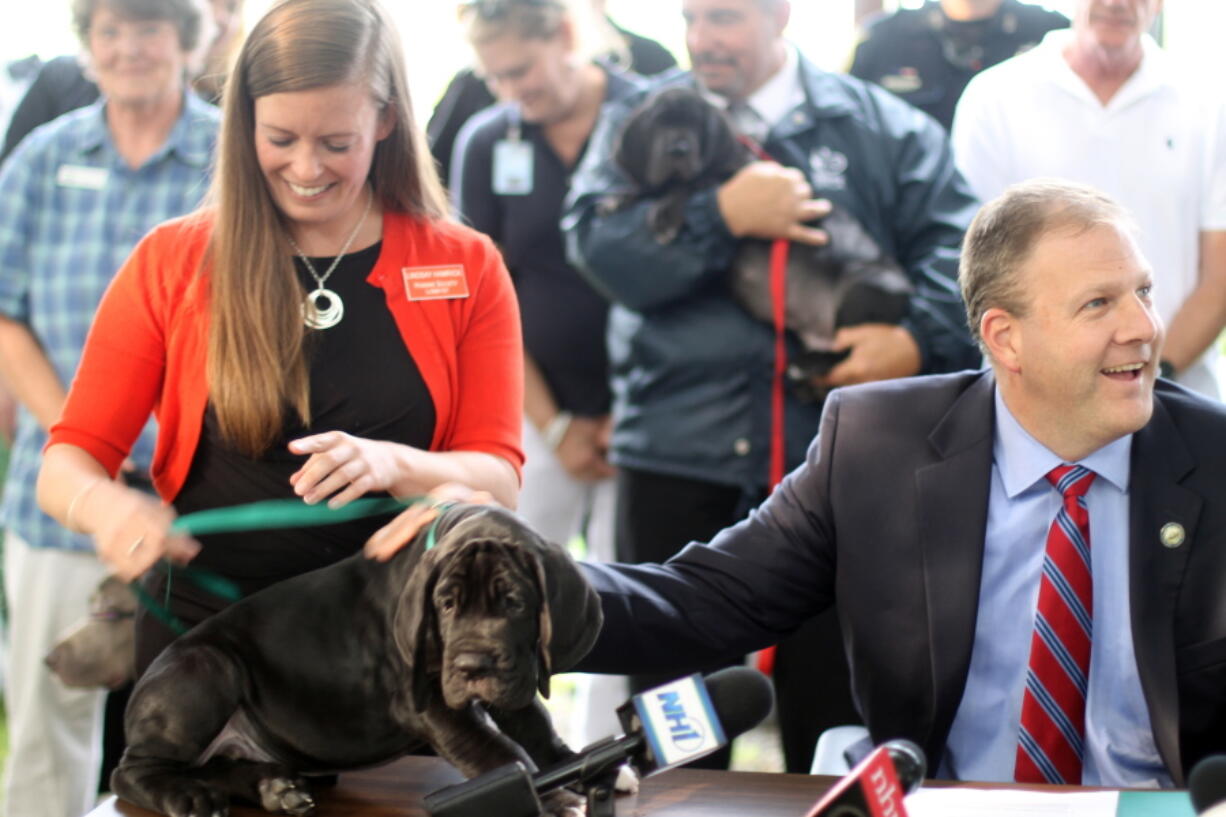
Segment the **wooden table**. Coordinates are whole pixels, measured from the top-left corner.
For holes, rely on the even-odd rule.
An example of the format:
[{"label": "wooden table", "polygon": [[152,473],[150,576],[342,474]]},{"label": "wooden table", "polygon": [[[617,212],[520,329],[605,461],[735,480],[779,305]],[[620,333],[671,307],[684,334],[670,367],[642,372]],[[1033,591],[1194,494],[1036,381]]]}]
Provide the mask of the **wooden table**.
[{"label": "wooden table", "polygon": [[[838,778],[827,776],[678,769],[643,779],[639,795],[618,797],[617,806],[618,817],[743,817],[799,817],[805,814]],[[421,800],[427,794],[463,779],[449,764],[435,757],[408,757],[376,769],[343,774],[335,787],[316,789],[317,817],[428,817]],[[88,817],[162,817],[112,797],[89,813]],[[232,817],[267,817],[267,812],[250,806],[234,805],[231,810]],[[978,788],[1001,788],[996,784],[925,781],[925,787],[962,786]],[[1078,787],[1011,784],[1007,787],[1041,791],[1071,791]]]},{"label": "wooden table", "polygon": [[[644,779],[639,795],[618,797],[617,812],[618,816],[647,815],[654,817],[710,817],[715,814],[796,817],[803,815],[836,778],[818,776],[677,769]],[[424,795],[462,779],[454,769],[438,758],[409,757],[376,769],[343,774],[335,787],[316,789],[317,817],[427,817],[421,802]],[[112,797],[90,812],[89,817],[160,817],[154,813]],[[268,817],[267,811],[237,804],[231,808],[231,817]]]}]

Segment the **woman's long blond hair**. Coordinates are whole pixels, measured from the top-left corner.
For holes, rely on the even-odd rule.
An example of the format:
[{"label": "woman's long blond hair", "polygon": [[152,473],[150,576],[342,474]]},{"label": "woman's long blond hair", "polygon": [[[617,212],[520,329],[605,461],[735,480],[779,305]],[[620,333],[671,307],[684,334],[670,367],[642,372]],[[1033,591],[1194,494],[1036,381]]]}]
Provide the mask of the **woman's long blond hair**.
[{"label": "woman's long blond hair", "polygon": [[222,99],[224,115],[219,142],[217,167],[210,198],[216,214],[214,230],[205,263],[209,277],[211,321],[208,348],[208,388],[224,440],[250,457],[260,456],[276,440],[292,410],[306,426],[310,422],[308,366],[304,348],[306,333],[300,309],[305,293],[294,270],[286,220],[274,202],[257,161],[254,132],[254,102],[258,97],[356,82],[366,84],[380,110],[394,121],[390,134],[376,145],[367,179],[383,209],[436,218],[446,218],[446,200],[433,163],[413,117],[401,46],[393,25],[376,0],[281,0],[255,25],[240,50]]}]

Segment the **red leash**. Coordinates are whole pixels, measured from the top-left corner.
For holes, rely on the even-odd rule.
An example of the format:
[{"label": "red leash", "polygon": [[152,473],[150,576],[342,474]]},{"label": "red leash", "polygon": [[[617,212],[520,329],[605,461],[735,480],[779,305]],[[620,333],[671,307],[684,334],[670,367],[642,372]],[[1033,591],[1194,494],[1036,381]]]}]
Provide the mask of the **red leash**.
[{"label": "red leash", "polygon": [[[786,465],[785,412],[785,380],[787,368],[786,329],[786,270],[790,241],[781,238],[774,241],[771,249],[769,282],[772,301],[773,322],[775,337],[770,444],[770,457],[768,479],[768,488],[772,491],[783,480]],[[775,647],[768,647],[758,652],[755,658],[758,670],[768,675],[773,674]],[[765,161],[775,161],[763,148],[747,136],[742,135],[737,138],[759,159]]]}]

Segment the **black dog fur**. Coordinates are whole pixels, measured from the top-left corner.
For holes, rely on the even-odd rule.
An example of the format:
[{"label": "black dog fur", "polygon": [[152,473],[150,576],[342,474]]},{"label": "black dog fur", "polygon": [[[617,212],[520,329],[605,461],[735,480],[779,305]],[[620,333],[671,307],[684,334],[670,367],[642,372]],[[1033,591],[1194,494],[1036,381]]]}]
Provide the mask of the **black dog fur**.
[{"label": "black dog fur", "polygon": [[[469,778],[517,760],[538,768],[574,755],[557,735],[536,691],[548,695],[550,673],[567,669],[591,648],[601,623],[600,603],[565,550],[538,537],[511,513],[494,507],[457,505],[445,511],[436,526],[437,547],[426,551],[426,531],[385,564],[357,556],[278,584],[237,603],[192,629],[166,649],[138,682],[126,714],[127,750],[112,779],[112,791],[137,805],[176,817],[209,817],[227,813],[231,795],[257,803],[270,812],[311,814],[315,804],[302,774],[325,773],[380,764],[428,744]],[[556,815],[583,802],[576,793],[561,789],[545,799],[547,809]]]},{"label": "black dog fur", "polygon": [[[786,326],[798,336],[804,351],[788,370],[802,398],[821,399],[810,386],[813,377],[825,373],[848,353],[831,351],[836,329],[866,323],[898,323],[908,314],[912,285],[900,266],[885,254],[860,223],[844,208],[836,207],[819,223],[831,239],[825,247],[791,244],[787,268]],[[656,240],[665,245],[675,239],[683,224],[685,204],[694,193],[722,184],[753,159],[752,153],[736,136],[727,116],[690,88],[673,86],[655,92],[633,111],[621,130],[614,148],[614,159],[637,188],[628,196],[611,196],[602,206],[615,209],[639,199],[652,199],[646,221]],[[771,242],[753,239],[742,240],[729,279],[734,296],[756,319],[773,323],[769,278]]]}]

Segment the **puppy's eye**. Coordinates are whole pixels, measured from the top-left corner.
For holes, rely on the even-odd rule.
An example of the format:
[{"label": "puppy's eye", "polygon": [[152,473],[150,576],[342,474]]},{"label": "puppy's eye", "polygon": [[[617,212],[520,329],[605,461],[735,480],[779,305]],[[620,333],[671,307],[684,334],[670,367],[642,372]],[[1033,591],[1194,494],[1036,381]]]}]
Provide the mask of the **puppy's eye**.
[{"label": "puppy's eye", "polygon": [[503,604],[505,609],[510,612],[522,612],[525,608],[524,600],[519,596],[515,594],[507,594],[503,596]]},{"label": "puppy's eye", "polygon": [[449,595],[438,598],[438,608],[444,612],[452,612],[456,607],[458,602],[454,595]]}]

